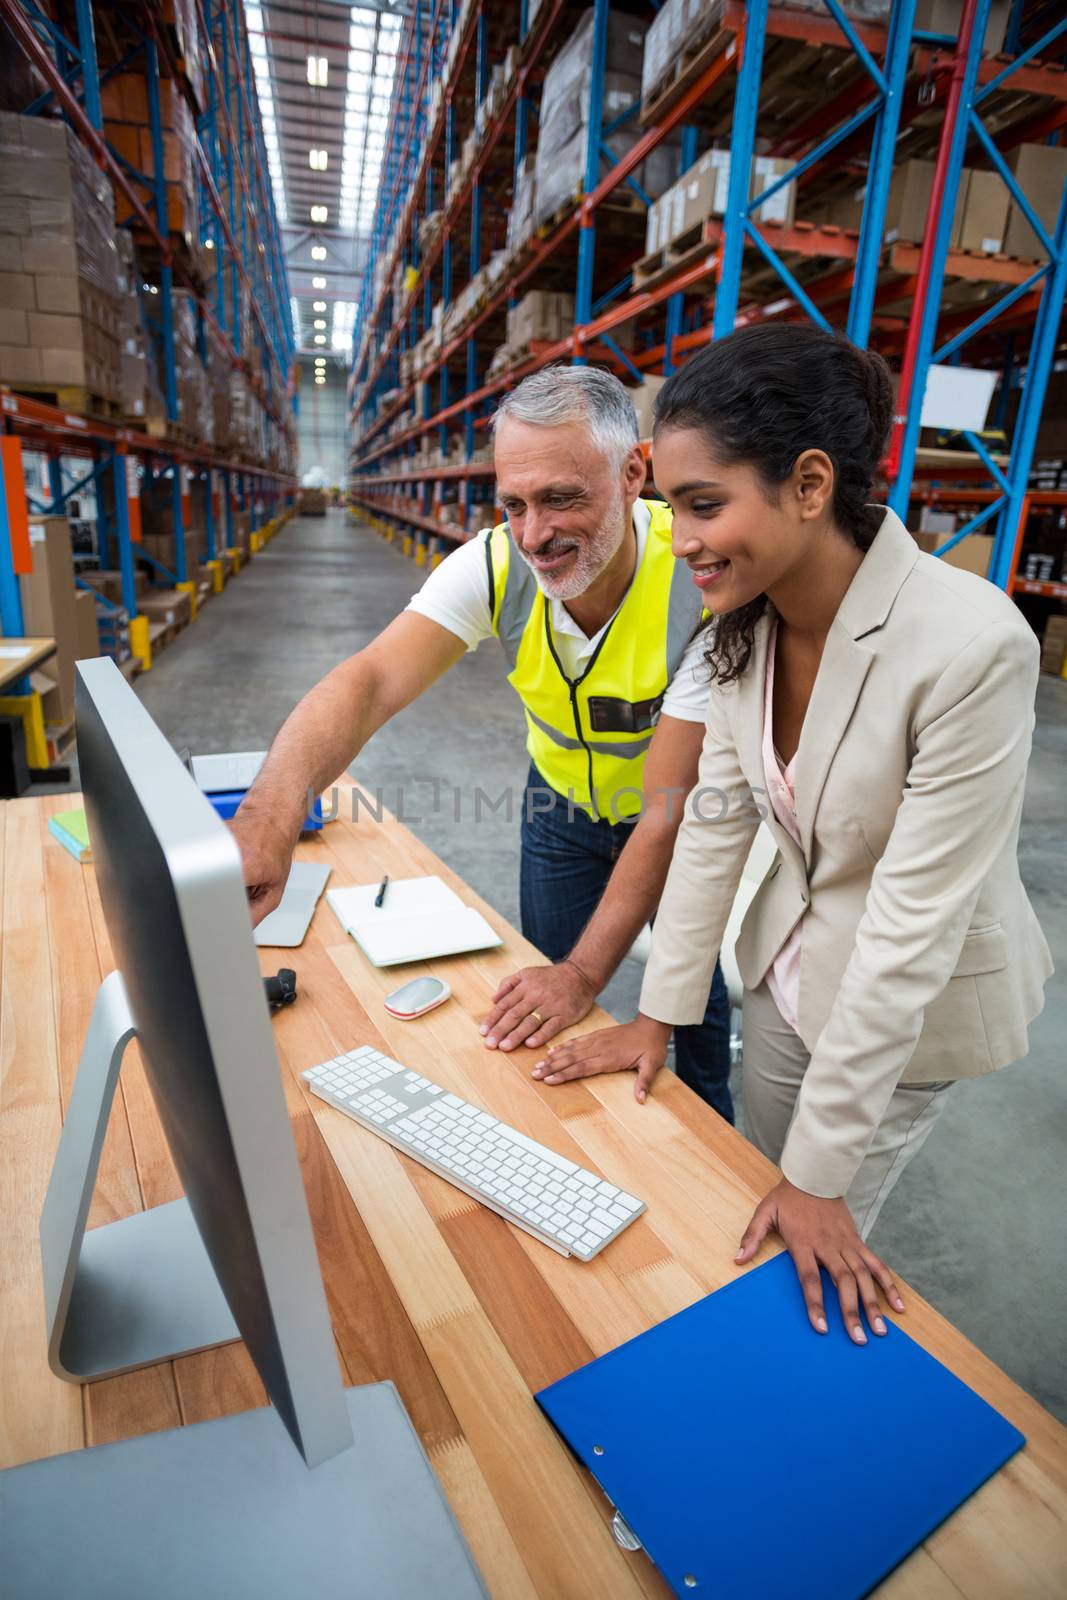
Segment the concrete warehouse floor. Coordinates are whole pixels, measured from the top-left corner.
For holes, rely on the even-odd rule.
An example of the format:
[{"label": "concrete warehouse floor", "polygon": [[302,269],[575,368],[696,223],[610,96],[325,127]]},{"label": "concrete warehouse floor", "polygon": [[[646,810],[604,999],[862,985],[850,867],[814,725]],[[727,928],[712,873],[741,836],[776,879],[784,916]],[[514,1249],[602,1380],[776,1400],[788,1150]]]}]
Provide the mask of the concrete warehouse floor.
[{"label": "concrete warehouse floor", "polygon": [[[1043,676],[1020,848],[1023,875],[1060,969],[1048,988],[1045,1010],[1032,1030],[1028,1062],[955,1088],[924,1152],[906,1172],[877,1225],[871,1245],[901,1274],[1032,1394],[1067,1423],[1067,1159],[1067,976],[1067,850],[1062,786],[1067,766],[1067,684]],[[144,703],[174,744],[200,753],[265,747],[296,700],[339,660],[368,642],[405,604],[424,574],[375,534],[332,511],[325,519],[294,520],[136,685]],[[375,737],[352,771],[376,790],[444,860],[507,917],[518,923],[518,815],[526,767],[522,717],[495,643],[488,642]],[[620,1019],[633,1015],[642,968],[628,960],[603,998]],[[474,776],[491,798],[510,787],[516,799],[514,820],[487,810],[474,822]],[[432,779],[441,783],[436,810]]]}]

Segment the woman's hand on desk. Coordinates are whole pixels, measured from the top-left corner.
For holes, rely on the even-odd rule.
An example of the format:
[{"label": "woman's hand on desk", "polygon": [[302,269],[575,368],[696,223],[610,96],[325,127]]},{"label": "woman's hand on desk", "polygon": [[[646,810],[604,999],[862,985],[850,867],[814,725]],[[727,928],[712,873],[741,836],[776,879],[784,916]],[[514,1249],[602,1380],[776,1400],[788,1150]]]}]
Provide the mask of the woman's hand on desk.
[{"label": "woman's hand on desk", "polygon": [[766,1236],[773,1228],[786,1244],[800,1280],[812,1326],[820,1333],[827,1332],[820,1267],[825,1267],[837,1289],[844,1323],[854,1343],[867,1343],[859,1308],[862,1303],[868,1324],[878,1336],[887,1332],[880,1308],[876,1284],[880,1285],[892,1309],[902,1313],[905,1304],[887,1266],[868,1248],[858,1232],[845,1200],[814,1196],[782,1179],[755,1210],[735,1259],[741,1265],[751,1260]]},{"label": "woman's hand on desk", "polygon": [[479,1028],[486,1046],[509,1051],[520,1045],[537,1048],[562,1030],[585,1018],[594,1003],[597,991],[593,982],[569,959],[552,965],[524,968],[503,981],[493,997],[493,1008]]},{"label": "woman's hand on desk", "polygon": [[636,1072],[635,1097],[640,1103],[645,1100],[654,1078],[665,1062],[672,1027],[639,1014],[636,1020],[627,1024],[601,1029],[550,1049],[548,1054],[533,1070],[533,1077],[553,1086],[579,1078],[618,1071],[632,1070]]}]

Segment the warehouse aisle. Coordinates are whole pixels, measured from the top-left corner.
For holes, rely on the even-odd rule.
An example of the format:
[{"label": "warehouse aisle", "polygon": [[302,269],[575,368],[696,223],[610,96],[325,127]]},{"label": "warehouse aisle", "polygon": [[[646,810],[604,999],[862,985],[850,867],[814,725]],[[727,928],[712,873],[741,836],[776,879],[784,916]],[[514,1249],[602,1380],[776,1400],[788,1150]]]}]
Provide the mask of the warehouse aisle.
[{"label": "warehouse aisle", "polygon": [[[1055,976],[1027,1064],[956,1088],[922,1158],[907,1169],[871,1240],[892,1266],[1046,1406],[1067,1421],[1067,1384],[1062,1361],[1063,1327],[1067,1325],[1067,1260],[1065,1250],[1063,1040],[1067,1033],[1067,979]],[[398,550],[333,511],[324,519],[295,519],[137,684],[141,698],[172,740],[199,752],[259,747],[268,742],[296,699],[342,657],[366,643],[405,604],[422,575]],[[517,922],[518,804],[526,769],[521,716],[495,645],[486,645],[375,737],[353,771],[395,811],[402,807],[414,831],[504,914]],[[1025,879],[1052,946],[1067,945],[1067,865],[1062,852],[1062,772],[1067,769],[1067,684],[1043,676],[1021,848]],[[605,998],[617,1015],[633,1014],[641,969],[627,961]],[[485,810],[473,821],[474,786],[494,799],[512,787],[515,818]],[[434,809],[433,779],[440,780],[439,807]],[[1036,1304],[1027,1286],[1042,1284]]]}]

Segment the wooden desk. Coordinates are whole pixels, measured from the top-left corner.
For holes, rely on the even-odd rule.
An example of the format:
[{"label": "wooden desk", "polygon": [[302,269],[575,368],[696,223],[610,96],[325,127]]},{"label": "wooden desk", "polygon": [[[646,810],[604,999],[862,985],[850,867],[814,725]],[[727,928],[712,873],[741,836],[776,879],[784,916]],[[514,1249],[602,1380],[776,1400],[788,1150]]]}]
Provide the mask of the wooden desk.
[{"label": "wooden desk", "polygon": [[[0,692],[8,685],[28,673],[55,653],[55,639],[44,637],[0,637]],[[17,651],[18,655],[8,655],[9,651]]]},{"label": "wooden desk", "polygon": [[[599,1078],[553,1090],[530,1081],[534,1052],[485,1052],[475,1027],[499,978],[533,953],[506,924],[394,820],[376,824],[363,810],[357,824],[338,820],[298,853],[332,863],[341,883],[436,871],[479,907],[506,938],[503,950],[436,964],[453,985],[455,1000],[411,1024],[389,1019],[379,1001],[398,979],[368,965],[323,902],[300,950],[262,953],[264,971],[289,963],[299,972],[300,999],[273,1023],[345,1380],[394,1379],[496,1600],[625,1600],[668,1593],[645,1557],[624,1555],[611,1538],[605,1501],[542,1418],[530,1394],[735,1277],[732,1255],[755,1203],[775,1175],[767,1162],[666,1072],[645,1108],[634,1103],[630,1077]],[[53,1377],[46,1365],[37,1222],[96,985],[113,965],[92,868],[80,867],[46,831],[47,816],[73,802],[65,797],[12,801],[1,807],[3,910],[2,1071],[0,1466],[259,1405],[265,1398],[244,1347],[235,1345],[79,1389]],[[568,1155],[603,1171],[648,1201],[649,1211],[592,1265],[559,1257],[305,1092],[297,1073],[343,1048],[374,1043]],[[907,1293],[906,1329],[1025,1431],[1030,1444],[890,1577],[878,1593],[930,1600],[1062,1596],[1067,1565],[1067,1432],[915,1294]],[[89,1225],[175,1198],[180,1190],[135,1050],[126,1057]],[[767,1463],[768,1489],[735,1537],[756,1539],[799,1463]],[[879,1427],[894,1427],[888,1416],[856,1438],[856,1471],[878,1472]],[[723,1373],[723,1383],[760,1383],[755,1371]]]}]

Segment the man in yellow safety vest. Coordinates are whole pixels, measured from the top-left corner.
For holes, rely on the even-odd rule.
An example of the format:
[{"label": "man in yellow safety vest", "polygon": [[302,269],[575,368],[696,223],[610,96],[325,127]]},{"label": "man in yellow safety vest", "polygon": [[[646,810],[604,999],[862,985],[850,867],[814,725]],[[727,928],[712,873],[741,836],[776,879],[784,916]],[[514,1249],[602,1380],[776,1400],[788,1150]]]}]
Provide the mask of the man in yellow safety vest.
[{"label": "man in yellow safety vest", "polygon": [[[485,638],[497,636],[525,713],[531,765],[523,805],[520,879],[522,932],[550,961],[515,973],[500,986],[481,1031],[489,1049],[541,1045],[586,1014],[657,908],[687,794],[695,786],[708,696],[700,595],[686,567],[671,552],[671,513],[662,503],[644,500],[645,463],[630,397],[618,379],[595,368],[551,367],[530,376],[503,400],[494,419],[494,465],[504,521],[456,549],[431,575],[407,608],[369,645],[336,668],[301,701],[281,730],[234,823],[256,921],[278,903],[310,791],[321,792],[352,762],[374,732]],[[676,1030],[675,1061],[679,1076],[729,1120],[729,1003],[717,963],[703,1023]]]}]

